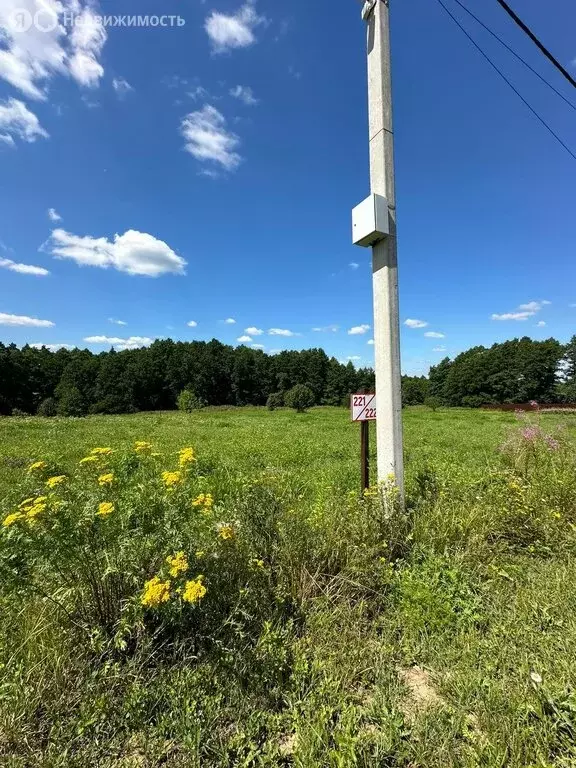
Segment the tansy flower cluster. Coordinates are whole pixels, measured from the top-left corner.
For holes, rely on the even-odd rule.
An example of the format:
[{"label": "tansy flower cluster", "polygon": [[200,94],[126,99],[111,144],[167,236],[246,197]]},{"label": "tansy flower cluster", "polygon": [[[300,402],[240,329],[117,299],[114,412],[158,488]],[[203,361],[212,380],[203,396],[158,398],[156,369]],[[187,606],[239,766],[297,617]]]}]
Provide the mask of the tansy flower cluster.
[{"label": "tansy flower cluster", "polygon": [[213,497],[211,493],[200,493],[192,502],[192,506],[197,507],[203,507],[205,511],[209,511],[213,506],[214,502]]},{"label": "tansy flower cluster", "polygon": [[100,463],[108,457],[114,452],[112,448],[108,447],[96,447],[90,451],[90,454],[82,459],[81,458],[80,465],[96,464]]},{"label": "tansy flower cluster", "polygon": [[98,478],[98,482],[100,486],[108,486],[113,484],[114,478],[114,473],[111,472],[100,475]]},{"label": "tansy flower cluster", "polygon": [[173,578],[177,577],[179,574],[187,571],[189,566],[188,561],[183,551],[178,551],[174,555],[166,557],[166,563],[170,566],[169,573]]},{"label": "tansy flower cluster", "polygon": [[34,462],[28,469],[28,472],[31,473],[38,472],[43,470],[47,468],[47,466],[46,462],[42,461],[36,461],[38,462]]},{"label": "tansy flower cluster", "polygon": [[139,455],[149,455],[152,451],[153,447],[151,443],[143,441],[136,441],[134,448],[135,452]]},{"label": "tansy flower cluster", "polygon": [[195,580],[191,580],[186,582],[182,595],[182,599],[186,602],[194,604],[200,601],[205,595],[207,591],[206,587],[204,586],[202,582],[204,578],[202,575],[198,575]]},{"label": "tansy flower cluster", "polygon": [[174,488],[177,484],[181,482],[182,476],[179,471],[164,471],[162,474],[162,479],[166,487],[170,489]]},{"label": "tansy flower cluster", "polygon": [[158,576],[154,576],[153,578],[144,583],[144,591],[141,597],[141,602],[144,607],[154,608],[168,601],[170,597],[170,581],[161,581]]},{"label": "tansy flower cluster", "polygon": [[40,496],[33,498],[28,498],[19,504],[18,511],[10,514],[5,518],[2,524],[4,527],[8,527],[20,520],[26,520],[31,523],[35,521],[37,517],[46,511],[48,502],[48,497],[44,496]]},{"label": "tansy flower cluster", "polygon": [[[170,600],[173,591],[181,597],[182,601],[192,604],[198,603],[207,593],[207,588],[203,585],[204,575],[199,575],[194,579],[186,581],[174,590],[172,589],[173,585],[169,578],[163,578],[161,573],[156,575],[151,579],[145,582],[144,589],[140,599],[141,604],[147,608],[156,608]],[[168,574],[173,579],[177,579],[189,569],[188,559],[183,551],[178,551],[166,558],[166,562],[169,567]]]},{"label": "tansy flower cluster", "polygon": [[110,514],[114,512],[115,508],[114,504],[111,502],[103,502],[99,504],[97,515],[102,517],[106,517],[110,515]]},{"label": "tansy flower cluster", "polygon": [[53,489],[59,485],[65,482],[67,478],[64,474],[59,476],[50,477],[46,482],[46,486],[50,489]]},{"label": "tansy flower cluster", "polygon": [[179,451],[179,466],[184,469],[196,461],[194,450],[192,447],[187,447]]},{"label": "tansy flower cluster", "polygon": [[222,523],[218,525],[218,533],[219,537],[223,540],[229,540],[233,539],[235,535],[235,531],[232,525],[226,523]]}]

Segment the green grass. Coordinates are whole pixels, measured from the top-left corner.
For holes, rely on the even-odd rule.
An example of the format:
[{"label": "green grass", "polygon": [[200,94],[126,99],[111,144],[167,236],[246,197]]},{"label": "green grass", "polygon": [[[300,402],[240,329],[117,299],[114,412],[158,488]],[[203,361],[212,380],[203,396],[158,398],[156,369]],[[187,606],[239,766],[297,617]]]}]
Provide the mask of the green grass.
[{"label": "green grass", "polygon": [[[229,563],[221,550],[221,568],[230,568],[229,586],[221,582],[222,600],[210,603],[211,623],[200,614],[194,631],[170,616],[155,624],[147,616],[131,618],[127,648],[106,638],[95,623],[87,634],[63,618],[52,601],[3,584],[0,590],[0,764],[8,768],[78,766],[121,768],[149,766],[299,766],[510,767],[576,766],[576,417],[544,414],[541,429],[551,434],[562,424],[561,450],[526,447],[521,437],[503,456],[498,448],[518,424],[514,415],[487,411],[407,409],[404,413],[408,511],[396,510],[392,498],[359,500],[359,431],[343,409],[319,408],[305,414],[249,408],[80,419],[0,419],[0,508],[5,516],[27,492],[26,468],[35,460],[47,460],[55,473],[74,474],[79,460],[94,446],[108,446],[129,455],[136,440],[150,441],[169,460],[182,446],[193,445],[199,456],[199,487],[213,491],[223,514],[239,520],[238,549]],[[123,469],[127,491],[117,504],[175,505],[154,489],[152,476],[134,474],[129,461]],[[244,569],[243,551],[265,558],[267,582],[258,586]],[[80,622],[72,586],[66,594],[54,593]],[[3,539],[4,565],[23,569]],[[215,581],[208,575],[208,599],[214,599]],[[81,486],[72,505],[86,503]],[[138,575],[139,561],[135,555],[129,571]],[[150,540],[162,547],[162,529]]]}]

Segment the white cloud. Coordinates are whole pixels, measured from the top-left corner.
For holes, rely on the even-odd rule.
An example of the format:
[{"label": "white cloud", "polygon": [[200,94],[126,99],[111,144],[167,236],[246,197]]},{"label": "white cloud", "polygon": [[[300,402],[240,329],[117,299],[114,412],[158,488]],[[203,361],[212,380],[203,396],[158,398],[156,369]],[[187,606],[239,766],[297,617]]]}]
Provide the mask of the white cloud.
[{"label": "white cloud", "polygon": [[52,232],[51,237],[43,247],[58,258],[74,260],[79,266],[93,266],[103,268],[112,268],[133,275],[140,275],[155,277],[168,273],[184,275],[185,260],[179,256],[164,242],[149,234],[129,229],[122,235],[115,234],[112,242],[104,237],[79,236],[69,233],[62,229],[57,229]]},{"label": "white cloud", "polygon": [[32,317],[15,315],[11,314],[0,313],[0,325],[13,326],[36,327],[53,327],[55,323],[48,320],[42,320]]},{"label": "white cloud", "polygon": [[524,321],[533,316],[536,313],[529,311],[520,311],[518,312],[512,312],[500,314],[495,313],[491,315],[491,320],[504,321],[512,320],[517,321]]},{"label": "white cloud", "polygon": [[187,321],[187,326],[190,327],[197,327],[198,323],[196,321],[192,320],[188,322]]},{"label": "white cloud", "polygon": [[442,346],[437,346],[439,347],[434,347],[432,351],[438,353],[444,352],[446,351],[446,347]]},{"label": "white cloud", "polygon": [[265,349],[265,345],[261,344],[251,344],[251,348],[256,349],[263,350]]},{"label": "white cloud", "polygon": [[546,322],[541,320],[537,324],[536,323],[537,327],[544,327],[546,326]]},{"label": "white cloud", "polygon": [[148,337],[132,336],[127,338],[111,337],[103,335],[93,336],[85,337],[84,341],[89,344],[100,345],[106,345],[113,346],[120,351],[130,349],[135,349],[147,346],[153,343],[154,339]]},{"label": "white cloud", "polygon": [[243,335],[239,337],[238,337],[237,341],[243,343],[251,342],[252,341],[252,337],[248,335]]},{"label": "white cloud", "polygon": [[223,53],[232,49],[248,47],[256,42],[254,31],[257,26],[265,22],[265,18],[256,13],[254,0],[248,0],[235,14],[229,15],[214,11],[206,18],[204,27],[211,41],[214,53]]},{"label": "white cloud", "polygon": [[187,95],[194,101],[195,101],[209,97],[209,93],[204,87],[200,85],[196,85],[189,91],[187,91]]},{"label": "white cloud", "polygon": [[202,109],[188,114],[181,122],[181,133],[186,141],[185,150],[201,162],[210,162],[215,163],[228,171],[232,171],[237,168],[242,159],[236,150],[240,142],[239,137],[226,129],[226,119],[216,108],[210,105],[205,105]]},{"label": "white cloud", "polygon": [[339,326],[335,324],[332,324],[327,326],[321,327],[315,327],[311,329],[315,332],[338,332],[339,328]]},{"label": "white cloud", "polygon": [[51,221],[56,222],[60,221],[63,219],[62,218],[54,208],[49,208],[47,212],[48,217]]},{"label": "white cloud", "polygon": [[516,311],[499,314],[495,313],[491,315],[491,320],[504,321],[512,320],[515,321],[525,321],[543,309],[543,307],[551,304],[551,302],[547,300],[541,300],[539,301],[532,301],[519,305],[518,310]]},{"label": "white cloud", "polygon": [[12,148],[16,146],[14,140],[11,135],[5,134],[0,134],[0,143],[3,143]]},{"label": "white cloud", "polygon": [[349,265],[350,268],[354,270],[355,270],[359,268],[359,263],[355,262],[350,262]]},{"label": "white cloud", "polygon": [[230,95],[237,99],[241,101],[248,106],[252,106],[258,104],[259,100],[254,96],[252,89],[248,86],[236,85],[229,91]]},{"label": "white cloud", "polygon": [[74,345],[63,343],[56,343],[48,344],[39,342],[41,343],[33,343],[29,345],[33,348],[40,349],[45,348],[52,352],[55,352],[61,349],[71,350],[75,348]]},{"label": "white cloud", "polygon": [[109,322],[120,326],[126,326],[127,324],[125,321],[113,318],[108,318]]},{"label": "white cloud", "polygon": [[268,334],[274,336],[279,336],[290,337],[297,336],[297,333],[287,329],[273,328],[268,330]]},{"label": "white cloud", "polygon": [[114,78],[112,82],[113,87],[119,99],[123,99],[129,92],[133,91],[133,87],[129,84],[125,78],[121,77],[117,78]]},{"label": "white cloud", "polygon": [[45,276],[51,274],[48,270],[41,267],[19,263],[17,263],[9,259],[0,258],[0,268],[3,268],[22,274],[41,276]]},{"label": "white cloud", "polygon": [[425,321],[417,319],[409,319],[404,320],[404,325],[410,328],[414,329],[418,329],[426,327],[430,324]]},{"label": "white cloud", "polygon": [[[11,98],[4,102],[0,102],[0,130],[3,142],[14,145],[14,137],[26,142],[31,143],[35,142],[38,138],[48,138],[49,135],[40,124],[37,116],[28,109],[24,103],[14,98]],[[0,65],[2,51],[0,49]]]},{"label": "white cloud", "polygon": [[[98,20],[95,5],[81,4],[80,0],[2,0],[0,7],[0,25],[3,29],[3,48],[0,52],[0,76],[31,99],[47,99],[47,83],[56,75],[71,75],[81,86],[96,87],[104,71],[98,59],[106,39],[106,31]],[[76,23],[65,28],[62,23],[64,13],[74,14]]]},{"label": "white cloud", "polygon": [[546,301],[532,301],[525,304],[521,304],[519,307],[519,310],[532,312],[535,313],[541,310],[543,306],[550,304],[552,302]]},{"label": "white cloud", "polygon": [[81,86],[92,88],[96,87],[105,72],[98,59],[107,37],[106,30],[91,7],[85,6],[76,19],[70,36],[71,48],[71,54],[68,64],[71,75]]},{"label": "white cloud", "polygon": [[263,330],[256,327],[250,327],[245,329],[245,333],[252,336],[259,336],[263,334],[264,332]]},{"label": "white cloud", "polygon": [[359,356],[348,356],[346,359],[349,361],[357,361],[361,360],[361,357]]},{"label": "white cloud", "polygon": [[433,331],[429,331],[424,333],[424,336],[428,338],[433,338],[438,339],[445,338],[445,334],[443,333]]},{"label": "white cloud", "polygon": [[284,351],[283,350],[278,348],[273,348],[275,349],[270,349],[268,353],[270,355],[277,355]]},{"label": "white cloud", "polygon": [[236,319],[230,317],[225,319],[224,323],[229,325],[234,324],[236,323]]},{"label": "white cloud", "polygon": [[371,339],[367,341],[368,346],[369,345],[373,345],[375,344],[375,340],[373,339]]},{"label": "white cloud", "polygon": [[358,335],[365,334],[369,329],[370,331],[370,325],[366,324],[361,324],[363,325],[355,326],[353,327],[348,330],[348,334],[351,335]]}]

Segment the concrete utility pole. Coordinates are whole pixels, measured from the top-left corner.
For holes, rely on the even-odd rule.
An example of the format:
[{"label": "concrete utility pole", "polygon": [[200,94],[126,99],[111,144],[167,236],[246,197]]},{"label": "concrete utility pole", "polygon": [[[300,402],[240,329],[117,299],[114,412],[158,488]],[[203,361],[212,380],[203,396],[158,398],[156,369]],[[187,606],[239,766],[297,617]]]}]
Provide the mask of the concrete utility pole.
[{"label": "concrete utility pole", "polygon": [[401,397],[400,337],[399,316],[395,184],[394,170],[389,15],[389,0],[366,0],[361,14],[368,26],[367,43],[369,107],[369,132],[371,197],[357,208],[366,205],[371,200],[371,208],[374,213],[374,232],[368,237],[361,237],[367,230],[360,225],[354,241],[361,245],[372,245],[372,255],[377,422],[377,461],[379,482],[385,481],[392,473],[403,496],[404,477],[403,466],[403,439]]}]

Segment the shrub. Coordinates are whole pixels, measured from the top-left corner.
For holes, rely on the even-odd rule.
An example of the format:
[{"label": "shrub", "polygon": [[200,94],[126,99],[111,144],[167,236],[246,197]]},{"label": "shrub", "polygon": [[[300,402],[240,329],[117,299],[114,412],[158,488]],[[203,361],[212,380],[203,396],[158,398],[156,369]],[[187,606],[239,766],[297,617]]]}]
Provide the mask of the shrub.
[{"label": "shrub", "polygon": [[178,395],[177,402],[178,411],[179,410],[183,412],[190,413],[196,410],[202,409],[205,405],[204,401],[196,395],[194,391],[189,389],[185,389]]},{"label": "shrub", "polygon": [[434,412],[443,405],[441,399],[435,396],[430,396],[424,399],[424,405]]},{"label": "shrub", "polygon": [[276,392],[269,395],[266,403],[268,410],[272,411],[276,409],[284,406],[284,392]]},{"label": "shrub", "polygon": [[308,408],[314,406],[314,395],[311,389],[305,385],[301,384],[298,384],[285,393],[284,400],[286,406],[292,408],[302,414]]},{"label": "shrub", "polygon": [[55,399],[51,397],[48,397],[41,402],[38,408],[37,413],[38,416],[47,417],[55,417],[57,414],[57,404]]},{"label": "shrub", "polygon": [[24,418],[29,416],[31,414],[29,414],[25,411],[19,408],[15,407],[16,408],[13,408],[11,413],[12,417],[19,418]]}]

